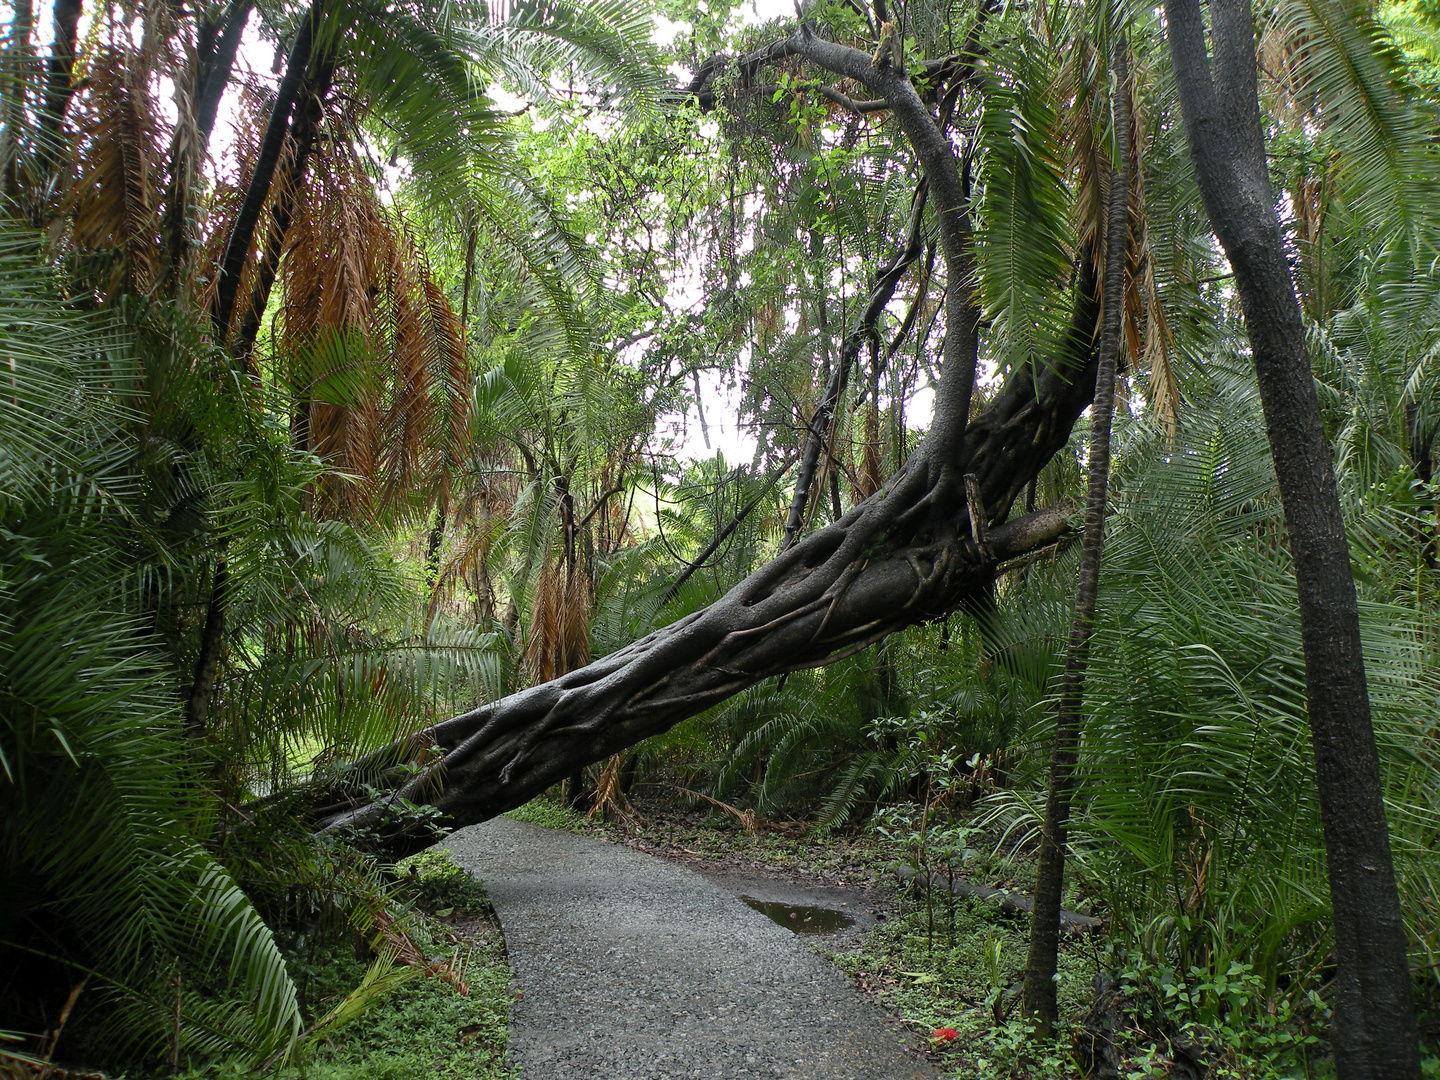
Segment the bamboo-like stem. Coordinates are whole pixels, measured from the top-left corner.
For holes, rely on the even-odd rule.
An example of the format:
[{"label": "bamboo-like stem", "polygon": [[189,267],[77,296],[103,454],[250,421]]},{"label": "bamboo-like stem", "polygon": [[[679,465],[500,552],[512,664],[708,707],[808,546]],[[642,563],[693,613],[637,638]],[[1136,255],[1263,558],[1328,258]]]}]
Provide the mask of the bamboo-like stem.
[{"label": "bamboo-like stem", "polygon": [[1117,361],[1120,350],[1128,224],[1130,121],[1127,54],[1123,40],[1115,45],[1113,68],[1115,80],[1112,111],[1116,160],[1110,169],[1110,195],[1107,218],[1102,330],[1095,398],[1091,410],[1092,423],[1085,521],[1073,613],[1057,716],[1026,967],[1022,990],[1022,1007],[1040,1035],[1050,1036],[1058,1018],[1056,982],[1060,920],[1068,826],[1075,781],[1086,669],[1095,619],[1104,536]]}]

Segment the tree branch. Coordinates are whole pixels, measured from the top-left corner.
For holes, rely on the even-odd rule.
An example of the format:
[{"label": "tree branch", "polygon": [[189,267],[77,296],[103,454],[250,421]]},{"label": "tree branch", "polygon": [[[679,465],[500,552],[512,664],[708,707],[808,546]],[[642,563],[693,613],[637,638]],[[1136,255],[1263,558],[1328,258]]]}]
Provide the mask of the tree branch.
[{"label": "tree branch", "polygon": [[807,426],[807,436],[782,542],[782,549],[790,547],[799,535],[821,453],[829,439],[836,409],[848,383],[850,371],[864,343],[875,331],[876,323],[890,301],[900,280],[922,251],[923,214],[929,184],[923,177],[912,198],[912,209],[904,247],[877,274],[868,300],[843,341],[839,362],[832,371],[824,393]]}]

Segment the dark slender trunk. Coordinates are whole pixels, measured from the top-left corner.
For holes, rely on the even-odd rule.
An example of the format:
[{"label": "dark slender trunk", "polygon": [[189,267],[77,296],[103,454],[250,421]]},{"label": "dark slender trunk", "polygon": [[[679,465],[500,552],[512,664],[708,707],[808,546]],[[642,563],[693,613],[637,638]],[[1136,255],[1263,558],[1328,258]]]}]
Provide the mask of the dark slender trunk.
[{"label": "dark slender trunk", "polygon": [[436,505],[434,520],[428,538],[424,566],[427,589],[433,593],[439,575],[440,563],[439,556],[446,528],[447,510],[446,504],[442,501]]},{"label": "dark slender trunk", "polygon": [[1127,239],[1130,144],[1128,65],[1123,42],[1115,48],[1114,69],[1117,83],[1112,111],[1117,167],[1111,166],[1105,258],[1103,324],[1092,423],[1085,523],[1070,634],[1057,714],[1048,791],[1042,831],[1028,955],[1022,990],[1024,1013],[1033,1020],[1038,1034],[1050,1036],[1058,1018],[1056,976],[1068,824],[1074,787],[1086,670],[1097,605],[1099,575],[1103,551],[1117,359],[1120,349]]},{"label": "dark slender trunk", "polygon": [[1304,332],[1269,179],[1257,92],[1257,68],[1252,7],[1241,0],[1210,0],[1213,70],[1199,0],[1165,0],[1167,35],[1194,172],[1213,228],[1233,268],[1253,358],[1296,574],[1309,718],[1329,876],[1335,946],[1335,1013],[1330,1037],[1340,1080],[1409,1080],[1420,1076],[1412,985],[1386,823],[1378,755],[1371,722],[1349,552],[1333,470],[1305,346]]},{"label": "dark slender trunk", "polygon": [[6,201],[13,206],[20,200],[22,172],[21,168],[22,134],[28,127],[27,113],[33,75],[32,38],[34,30],[33,0],[14,0],[5,69],[0,72],[0,84],[3,88],[3,113],[0,117],[0,137],[3,141],[3,177],[0,181]]},{"label": "dark slender trunk", "polygon": [[302,85],[291,133],[290,158],[276,193],[273,215],[256,269],[254,283],[234,343],[234,355],[243,374],[252,376],[254,348],[278,271],[286,237],[303,190],[308,160],[316,142],[334,72],[333,63],[320,62],[313,80],[307,78]]},{"label": "dark slender trunk", "polygon": [[[54,38],[48,65],[46,90],[41,118],[42,134],[50,139],[57,138],[75,91],[72,73],[76,50],[78,22],[82,12],[82,0],[56,0],[52,9]],[[47,148],[41,151],[50,155]]]},{"label": "dark slender trunk", "polygon": [[256,229],[268,197],[289,128],[291,111],[309,66],[321,7],[318,0],[302,18],[262,139],[253,174],[230,234],[219,271],[215,306],[212,313],[216,338],[222,342],[227,336],[245,264]]},{"label": "dark slender trunk", "polygon": [[211,49],[202,57],[198,68],[195,106],[197,131],[202,154],[207,146],[217,118],[219,106],[230,80],[238,48],[254,4],[254,0],[231,0]]},{"label": "dark slender trunk", "polygon": [[793,463],[792,459],[768,478],[763,488],[733,516],[730,522],[716,533],[711,542],[680,572],[663,593],[660,602],[661,608],[677,595],[680,589],[696,571],[707,566],[710,559],[769,493]]},{"label": "dark slender trunk", "polygon": [[842,343],[839,362],[831,372],[824,392],[809,423],[783,539],[783,548],[792,546],[803,528],[805,513],[822,454],[829,440],[836,410],[848,383],[850,372],[864,344],[875,333],[875,325],[891,299],[901,278],[923,251],[921,228],[928,187],[923,179],[914,196],[905,245],[886,266],[877,273],[868,301]]},{"label": "dark slender trunk", "polygon": [[208,713],[223,650],[229,600],[228,563],[223,551],[216,561],[212,577],[211,595],[207,607],[192,683],[186,699],[185,712],[187,733],[193,738],[201,738],[206,734]]},{"label": "dark slender trunk", "polygon": [[[219,18],[203,21],[198,30],[193,67],[183,78],[188,79],[189,107],[182,102],[172,139],[161,229],[163,246],[167,256],[164,292],[172,298],[185,281],[192,244],[192,193],[196,172],[204,159],[220,102],[230,77],[238,46],[254,0],[234,0]],[[177,96],[181,86],[177,79]]]},{"label": "dark slender trunk", "polygon": [[460,332],[462,349],[468,347],[468,330],[470,318],[470,297],[475,269],[476,248],[478,232],[472,225],[468,232],[462,284],[462,299],[460,317]]}]

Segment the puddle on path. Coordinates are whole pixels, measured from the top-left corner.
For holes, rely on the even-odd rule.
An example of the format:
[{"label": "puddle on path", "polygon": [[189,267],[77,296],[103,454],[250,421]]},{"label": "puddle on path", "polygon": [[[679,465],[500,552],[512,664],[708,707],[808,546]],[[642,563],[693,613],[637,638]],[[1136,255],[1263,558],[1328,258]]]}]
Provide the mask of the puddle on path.
[{"label": "puddle on path", "polygon": [[793,905],[777,902],[760,900],[750,896],[741,895],[740,899],[750,907],[760,912],[776,923],[789,929],[798,934],[825,934],[834,933],[854,925],[855,920],[846,913],[823,907]]}]

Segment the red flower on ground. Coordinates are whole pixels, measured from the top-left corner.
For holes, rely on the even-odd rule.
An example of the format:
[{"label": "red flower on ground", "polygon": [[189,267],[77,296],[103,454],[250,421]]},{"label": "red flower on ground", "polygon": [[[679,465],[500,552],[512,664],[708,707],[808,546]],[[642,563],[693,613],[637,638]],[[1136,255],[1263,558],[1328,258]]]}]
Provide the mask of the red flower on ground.
[{"label": "red flower on ground", "polygon": [[934,1031],[932,1037],[934,1040],[946,1043],[949,1043],[958,1037],[958,1032],[952,1028],[942,1028]]}]

